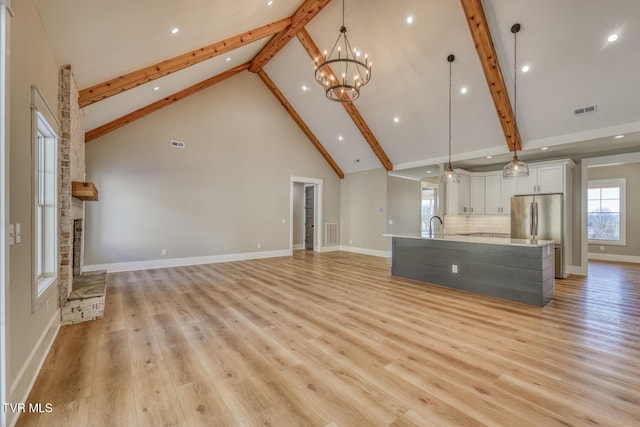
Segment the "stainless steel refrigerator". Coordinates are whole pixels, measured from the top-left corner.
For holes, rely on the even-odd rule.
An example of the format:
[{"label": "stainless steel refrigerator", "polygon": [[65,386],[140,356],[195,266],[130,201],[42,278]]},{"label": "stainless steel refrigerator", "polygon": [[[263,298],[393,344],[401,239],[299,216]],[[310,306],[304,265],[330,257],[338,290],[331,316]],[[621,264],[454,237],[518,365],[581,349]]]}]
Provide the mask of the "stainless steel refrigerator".
[{"label": "stainless steel refrigerator", "polygon": [[511,238],[542,240],[555,240],[555,255],[554,270],[556,278],[563,278],[564,273],[563,250],[563,194],[545,194],[543,195],[529,195],[515,196],[511,198]]}]

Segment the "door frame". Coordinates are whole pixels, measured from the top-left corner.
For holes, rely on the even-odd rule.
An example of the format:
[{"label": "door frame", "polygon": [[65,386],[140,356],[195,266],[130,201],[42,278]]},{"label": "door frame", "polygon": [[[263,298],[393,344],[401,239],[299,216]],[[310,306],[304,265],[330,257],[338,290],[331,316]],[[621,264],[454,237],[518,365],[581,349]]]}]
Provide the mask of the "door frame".
[{"label": "door frame", "polygon": [[314,186],[314,238],[313,251],[321,252],[323,247],[322,242],[323,232],[322,234],[323,190],[323,180],[315,178],[296,176],[291,176],[290,181],[290,205],[289,228],[289,249],[292,254],[293,248],[293,212],[294,208],[293,204],[294,196],[294,183],[300,183],[306,186]]},{"label": "door frame", "polygon": [[581,199],[582,204],[581,221],[581,259],[580,274],[584,275],[588,275],[588,238],[587,234],[588,208],[588,167],[601,166],[640,162],[640,152],[629,153],[582,159],[581,164]]}]

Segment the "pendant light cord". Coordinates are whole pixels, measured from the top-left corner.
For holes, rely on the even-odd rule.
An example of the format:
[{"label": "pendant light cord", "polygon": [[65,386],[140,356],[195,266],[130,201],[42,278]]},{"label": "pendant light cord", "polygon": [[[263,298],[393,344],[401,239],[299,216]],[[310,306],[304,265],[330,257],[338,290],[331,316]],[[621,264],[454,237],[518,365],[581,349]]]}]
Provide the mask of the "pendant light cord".
[{"label": "pendant light cord", "polygon": [[517,29],[514,33],[514,66],[513,64],[514,71],[514,105],[513,109],[514,111],[514,116],[513,120],[514,122],[513,137],[514,155],[518,154],[516,149],[517,141],[517,64],[516,66],[517,60],[517,34],[520,28],[519,25]]},{"label": "pendant light cord", "polygon": [[452,127],[451,123],[452,111],[452,94],[451,96],[452,88],[452,65],[453,59],[449,63],[449,104],[448,117],[449,123],[448,132],[449,138],[448,143],[448,147],[449,167],[451,167],[451,149]]}]

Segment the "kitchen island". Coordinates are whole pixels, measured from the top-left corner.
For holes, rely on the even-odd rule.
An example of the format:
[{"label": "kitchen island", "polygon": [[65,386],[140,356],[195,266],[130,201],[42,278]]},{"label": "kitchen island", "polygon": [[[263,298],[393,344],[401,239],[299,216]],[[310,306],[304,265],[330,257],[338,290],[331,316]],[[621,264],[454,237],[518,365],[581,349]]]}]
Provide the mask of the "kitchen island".
[{"label": "kitchen island", "polygon": [[554,287],[554,241],[541,240],[513,239],[506,237],[483,237],[477,236],[443,235],[432,237],[424,237],[419,234],[392,234],[384,236],[392,237],[392,275],[471,292],[537,306],[544,306],[552,299]]}]

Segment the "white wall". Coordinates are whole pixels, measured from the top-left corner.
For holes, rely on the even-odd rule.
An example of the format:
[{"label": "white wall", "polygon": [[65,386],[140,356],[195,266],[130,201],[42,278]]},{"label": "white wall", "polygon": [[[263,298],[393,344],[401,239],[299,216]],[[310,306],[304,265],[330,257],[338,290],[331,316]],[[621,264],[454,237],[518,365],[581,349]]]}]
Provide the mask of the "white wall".
[{"label": "white wall", "polygon": [[370,170],[345,175],[341,183],[340,205],[341,209],[340,220],[340,242],[343,247],[356,251],[381,255],[387,251],[387,238],[383,237],[387,229],[387,172],[382,168]]},{"label": "white wall", "polygon": [[[87,180],[94,182],[99,190],[100,201],[86,204],[85,265],[100,265],[162,259],[161,250],[167,248],[169,258],[183,258],[289,250],[289,232],[291,175],[324,180],[323,222],[339,222],[340,180],[257,76],[246,71],[94,141],[86,145]],[[186,149],[170,148],[171,139],[186,142]]]},{"label": "white wall", "polygon": [[[9,297],[7,310],[7,340],[8,360],[7,383],[9,388],[7,397],[10,402],[24,402],[33,381],[58,328],[57,298],[57,286],[50,286],[45,301],[35,313],[31,313],[31,302],[32,200],[31,192],[32,180],[31,137],[31,84],[38,85],[49,105],[56,110],[58,99],[58,68],[33,0],[13,2],[15,17],[11,20],[10,41],[10,148],[10,223],[21,223],[22,242],[10,247],[10,264]],[[10,426],[17,414],[8,414],[7,422]]]}]

